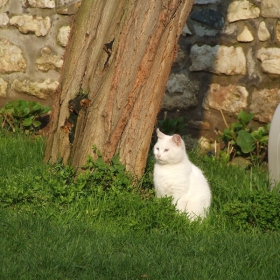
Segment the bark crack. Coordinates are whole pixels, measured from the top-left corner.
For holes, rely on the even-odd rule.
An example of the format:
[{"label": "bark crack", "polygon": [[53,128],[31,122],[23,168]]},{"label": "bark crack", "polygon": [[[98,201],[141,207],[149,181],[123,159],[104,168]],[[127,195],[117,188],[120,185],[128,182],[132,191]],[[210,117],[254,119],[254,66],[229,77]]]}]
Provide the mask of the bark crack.
[{"label": "bark crack", "polygon": [[108,68],[109,64],[109,60],[112,54],[112,49],[115,38],[111,41],[112,42],[106,43],[103,45],[103,49],[107,54],[107,58],[104,64],[103,70],[106,70]]}]

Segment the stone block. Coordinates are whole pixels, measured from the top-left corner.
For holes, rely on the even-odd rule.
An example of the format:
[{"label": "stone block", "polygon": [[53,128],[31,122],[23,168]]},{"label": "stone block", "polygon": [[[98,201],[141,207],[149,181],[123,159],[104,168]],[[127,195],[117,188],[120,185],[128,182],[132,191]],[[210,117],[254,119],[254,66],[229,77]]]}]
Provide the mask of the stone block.
[{"label": "stone block", "polygon": [[210,28],[204,25],[197,23],[198,24],[193,24],[194,33],[195,35],[200,37],[209,36],[216,36],[219,32],[219,30]]},{"label": "stone block", "polygon": [[52,69],[57,70],[57,71],[61,69],[63,64],[63,60],[61,56],[53,54],[50,48],[48,47],[44,47],[41,51],[41,56],[37,58],[35,63],[36,63],[38,71],[39,70],[44,71],[46,72]]},{"label": "stone block", "polygon": [[274,18],[280,18],[280,1],[278,0],[262,0],[260,4],[261,10],[261,14],[263,17]]},{"label": "stone block", "polygon": [[229,4],[227,14],[227,18],[229,22],[233,22],[236,21],[249,19],[254,18],[258,18],[260,14],[260,9],[256,6],[254,5],[250,2],[246,0],[244,1],[234,1]]},{"label": "stone block", "polygon": [[7,92],[7,86],[8,84],[4,79],[0,78],[0,97],[2,98],[6,98]]},{"label": "stone block", "polygon": [[43,82],[32,82],[29,80],[18,81],[17,79],[13,81],[12,85],[12,89],[20,93],[23,93],[34,96],[40,99],[47,99],[48,96],[54,93],[60,82],[56,81],[52,81],[48,79]]},{"label": "stone block", "polygon": [[7,14],[8,13],[0,13],[0,27],[7,26],[9,22],[9,18]]},{"label": "stone block", "polygon": [[255,39],[254,38],[252,34],[248,28],[247,26],[244,26],[243,30],[239,33],[237,37],[237,41],[242,42],[251,42]]},{"label": "stone block", "polygon": [[59,30],[57,36],[57,40],[60,45],[64,47],[66,46],[68,42],[71,29],[70,26],[62,26]]},{"label": "stone block", "polygon": [[0,0],[0,8],[1,8],[7,4],[8,0]]},{"label": "stone block", "polygon": [[206,109],[213,108],[211,109],[222,110],[225,112],[232,113],[236,115],[243,109],[247,107],[248,92],[246,88],[242,86],[234,85],[223,86],[218,84],[211,84],[208,91],[206,93],[203,103],[203,107]]},{"label": "stone block", "polygon": [[257,53],[257,58],[262,61],[261,62],[262,70],[267,73],[280,75],[280,48],[260,48]]},{"label": "stone block", "polygon": [[216,11],[211,9],[200,9],[200,10],[193,12],[190,17],[191,19],[206,25],[212,28],[214,28],[220,30],[223,28],[224,24],[224,19],[223,15],[220,11]]},{"label": "stone block", "polygon": [[271,122],[274,112],[276,108],[280,102],[280,89],[278,88],[274,88],[272,89],[256,89],[252,92],[251,103],[249,107],[250,112],[255,114],[254,118],[259,121],[262,122],[267,123]]},{"label": "stone block", "polygon": [[27,0],[27,2],[31,7],[44,8],[55,8],[55,1],[53,0]]},{"label": "stone block", "polygon": [[186,75],[181,73],[177,74],[174,73],[169,76],[166,87],[166,91],[162,101],[161,107],[167,110],[182,109],[187,109],[196,106],[198,102],[196,94],[199,88],[199,81],[191,81]]},{"label": "stone block", "polygon": [[70,5],[66,5],[61,7],[57,10],[57,13],[63,15],[72,15],[76,14],[78,10],[81,5],[81,1],[77,1],[77,2]]},{"label": "stone block", "polygon": [[267,28],[266,25],[265,21],[263,21],[259,24],[258,31],[258,37],[260,41],[267,41],[271,37],[270,33]]},{"label": "stone block", "polygon": [[190,71],[206,71],[211,72],[217,74],[224,74],[229,75],[246,74],[246,59],[243,51],[241,47],[230,47],[219,45],[214,46],[204,45],[201,46],[195,45],[191,48],[190,56],[192,64],[190,67]]},{"label": "stone block", "polygon": [[51,21],[50,17],[33,16],[27,15],[21,15],[17,16],[13,16],[10,20],[10,24],[16,26],[19,30],[21,32],[25,34],[30,33],[35,33],[36,36],[46,36],[48,33],[51,27]]},{"label": "stone block", "polygon": [[22,51],[19,47],[15,45],[10,43],[9,41],[4,39],[5,40],[0,40],[0,73],[6,74],[14,72],[24,72],[26,69],[27,64],[25,59],[23,56]]}]

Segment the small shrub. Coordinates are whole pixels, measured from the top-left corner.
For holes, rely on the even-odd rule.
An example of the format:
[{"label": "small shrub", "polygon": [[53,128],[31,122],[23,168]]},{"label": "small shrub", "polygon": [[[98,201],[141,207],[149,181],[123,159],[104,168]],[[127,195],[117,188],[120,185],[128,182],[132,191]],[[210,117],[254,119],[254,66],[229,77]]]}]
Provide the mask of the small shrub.
[{"label": "small shrub", "polygon": [[87,172],[80,175],[80,181],[84,181],[88,184],[94,185],[96,187],[102,187],[104,190],[110,188],[114,188],[118,190],[128,189],[132,188],[133,182],[133,177],[130,173],[126,171],[125,167],[120,161],[118,155],[114,156],[110,163],[104,161],[100,152],[94,145],[93,152],[96,154],[97,158],[95,161],[91,156],[88,156],[86,164],[81,168]]},{"label": "small shrub", "polygon": [[241,197],[237,200],[227,203],[224,207],[224,213],[235,228],[239,229],[248,230],[256,227],[264,231],[275,231],[280,229],[280,195],[276,192],[259,192],[253,192],[246,197],[245,196]]},{"label": "small shrub", "polygon": [[15,100],[7,103],[0,111],[0,120],[2,128],[6,128],[6,129],[14,132],[18,131],[31,133],[40,128],[41,123],[38,119],[38,117],[50,111],[50,107],[44,106],[39,103],[31,101],[19,100]]},{"label": "small shrub", "polygon": [[253,162],[261,162],[265,157],[267,153],[268,145],[268,139],[270,124],[264,127],[260,127],[256,130],[253,130],[253,128],[249,127],[249,123],[253,118],[254,114],[249,114],[243,111],[241,111],[238,116],[238,122],[233,122],[230,126],[220,133],[220,139],[224,142],[226,147],[225,150],[221,151],[221,158],[227,160],[233,159],[236,156],[240,156],[245,158],[249,158]]}]

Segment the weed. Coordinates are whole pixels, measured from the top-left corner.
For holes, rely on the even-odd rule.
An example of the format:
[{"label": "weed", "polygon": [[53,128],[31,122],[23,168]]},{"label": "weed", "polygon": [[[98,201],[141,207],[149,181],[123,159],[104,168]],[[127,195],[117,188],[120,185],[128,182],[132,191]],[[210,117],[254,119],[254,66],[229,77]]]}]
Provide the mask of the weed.
[{"label": "weed", "polygon": [[127,172],[124,165],[120,161],[118,155],[115,155],[112,159],[110,163],[105,162],[101,154],[94,145],[93,148],[93,152],[96,154],[97,158],[95,161],[91,156],[88,156],[86,164],[83,166],[83,170],[86,170],[85,174],[81,174],[79,177],[79,182],[85,181],[84,183],[93,185],[96,187],[102,187],[104,190],[109,188],[113,188],[120,191],[126,189],[132,188],[133,182],[133,178],[131,174]]},{"label": "weed", "polygon": [[50,111],[50,108],[46,106],[43,106],[39,103],[32,101],[19,100],[15,100],[7,103],[0,111],[0,120],[2,128],[5,128],[11,131],[16,132],[16,131],[28,133],[32,133],[40,127],[41,123],[38,119],[38,117]]},{"label": "weed", "polygon": [[280,198],[279,193],[275,192],[263,192],[257,191],[241,197],[240,198],[228,203],[224,207],[224,212],[227,217],[232,224],[237,228],[245,230],[249,230],[253,228],[257,228],[263,231],[271,231],[280,230],[280,214],[279,210],[280,206]]},{"label": "weed", "polygon": [[265,157],[267,153],[268,145],[269,124],[264,127],[260,127],[256,130],[252,130],[254,129],[248,126],[254,115],[255,114],[249,114],[243,111],[238,114],[238,122],[234,122],[229,126],[222,132],[220,132],[220,139],[225,143],[226,149],[220,152],[222,158],[228,161],[236,156],[248,158],[253,162],[261,162]]}]

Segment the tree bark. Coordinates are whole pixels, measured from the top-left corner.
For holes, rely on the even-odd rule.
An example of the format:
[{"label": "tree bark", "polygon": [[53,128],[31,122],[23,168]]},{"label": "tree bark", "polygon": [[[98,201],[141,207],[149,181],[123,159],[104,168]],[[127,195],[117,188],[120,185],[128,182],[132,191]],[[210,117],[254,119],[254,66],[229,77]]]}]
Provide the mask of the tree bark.
[{"label": "tree bark", "polygon": [[[117,152],[128,170],[139,176],[143,173],[145,166],[152,134],[171,67],[176,54],[177,42],[194,0],[117,0],[113,1],[95,0],[84,0],[74,20],[68,46],[66,50],[61,76],[60,85],[56,92],[52,111],[49,134],[47,138],[44,161],[55,162],[61,158],[64,164],[70,164],[78,169],[85,164],[88,155],[93,156],[92,146],[96,145],[106,160],[110,160]],[[70,119],[69,105],[73,100],[77,100],[79,92],[83,92],[89,101],[82,105],[75,125]]]}]

